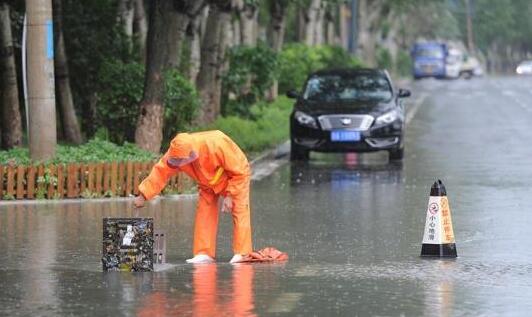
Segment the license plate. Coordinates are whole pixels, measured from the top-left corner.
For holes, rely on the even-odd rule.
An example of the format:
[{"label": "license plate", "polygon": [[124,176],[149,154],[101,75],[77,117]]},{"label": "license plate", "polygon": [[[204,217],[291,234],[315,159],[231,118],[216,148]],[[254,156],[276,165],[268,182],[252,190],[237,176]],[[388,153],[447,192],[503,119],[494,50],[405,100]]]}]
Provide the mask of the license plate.
[{"label": "license plate", "polygon": [[331,141],[336,142],[347,142],[358,141],[362,138],[359,131],[332,131],[331,134]]}]

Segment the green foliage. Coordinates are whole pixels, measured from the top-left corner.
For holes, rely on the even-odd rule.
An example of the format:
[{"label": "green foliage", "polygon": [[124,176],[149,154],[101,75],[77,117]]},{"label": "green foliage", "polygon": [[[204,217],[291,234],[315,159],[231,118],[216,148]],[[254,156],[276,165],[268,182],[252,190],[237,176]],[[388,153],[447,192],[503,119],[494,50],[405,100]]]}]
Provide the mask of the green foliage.
[{"label": "green foliage", "polygon": [[165,106],[163,136],[165,141],[169,141],[177,132],[185,129],[192,121],[195,117],[200,106],[200,99],[194,86],[176,70],[168,70],[165,75],[165,96],[164,100]]},{"label": "green foliage", "polygon": [[[133,142],[139,110],[139,104],[142,98],[144,78],[144,66],[138,62],[124,63],[118,60],[106,62],[102,68],[100,76],[100,96],[97,110],[98,128],[97,136],[111,141],[120,144],[126,141]],[[163,135],[165,140],[169,140],[177,131],[182,130],[191,122],[199,107],[199,98],[193,85],[176,70],[168,70],[164,76],[165,91],[164,102],[165,106]]]},{"label": "green foliage", "polygon": [[399,24],[398,33],[398,39],[403,49],[407,49],[410,45],[420,38],[427,39],[439,39],[454,40],[459,38],[461,34],[458,25],[459,24],[455,17],[451,12],[448,4],[452,1],[432,0],[428,1],[408,0],[396,0],[392,3],[388,0],[391,10],[401,17],[398,20]]},{"label": "green foliage", "polygon": [[[530,17],[532,13],[532,2],[528,0],[476,0],[472,3],[474,8],[473,15],[473,24],[474,38],[477,46],[482,49],[487,49],[493,44],[513,46],[519,50],[525,50],[532,51],[532,20]],[[458,2],[453,11],[459,21],[459,25],[462,29],[463,41],[466,42],[466,9],[463,2]]]},{"label": "green foliage", "polygon": [[339,47],[328,46],[310,47],[300,43],[293,43],[285,46],[280,55],[280,65],[279,88],[280,94],[292,89],[300,89],[310,73],[318,70],[324,68],[357,67],[363,66],[362,61],[346,52],[343,48]]},{"label": "green foliage", "polygon": [[[72,146],[58,145],[55,158],[43,163],[77,163],[127,161],[149,161],[153,160],[157,157],[150,152],[144,151],[138,148],[133,144],[127,142],[123,145],[119,146],[110,142],[98,139],[93,139],[83,145],[79,146]],[[32,162],[29,157],[29,152],[27,148],[17,148],[9,151],[0,151],[0,162],[11,162],[15,164],[37,164],[40,162]],[[43,184],[52,180],[44,178],[42,180]]]},{"label": "green foliage", "polygon": [[[37,179],[37,185],[38,185],[35,193],[36,197],[36,199],[45,199],[48,188],[49,185],[56,186],[57,186],[58,181],[57,177],[52,175],[51,171],[47,168],[45,169],[45,173],[43,176],[39,176]],[[52,197],[48,197],[51,198],[57,199],[59,197],[56,196]]]},{"label": "green foliage", "polygon": [[380,46],[377,50],[376,55],[376,60],[378,68],[390,70],[392,70],[393,66],[393,59],[391,54],[389,50],[385,48],[381,47]]},{"label": "green foliage", "polygon": [[246,116],[249,115],[249,107],[258,101],[263,99],[264,93],[272,84],[278,73],[278,63],[277,54],[264,43],[260,43],[255,47],[243,46],[239,46],[231,48],[228,53],[229,65],[228,71],[223,75],[223,113],[227,115],[238,114]]},{"label": "green foliage", "polygon": [[409,53],[405,51],[401,50],[400,50],[397,55],[396,60],[396,72],[399,76],[406,77],[410,76],[411,75],[412,63]]},{"label": "green foliage", "polygon": [[7,194],[7,193],[3,195],[2,200],[15,200],[15,196],[11,194]]},{"label": "green foliage", "polygon": [[266,149],[287,139],[289,130],[289,116],[292,109],[293,101],[285,97],[281,97],[271,103],[261,102],[251,107],[251,111],[253,119],[246,119],[236,116],[219,117],[212,125],[205,128],[221,130],[229,136],[246,152],[257,152]]},{"label": "green foliage", "polygon": [[101,195],[97,193],[89,191],[90,190],[86,189],[80,194],[81,197],[86,199],[89,198],[97,198],[101,197]]},{"label": "green foliage", "polygon": [[28,148],[17,147],[6,151],[0,151],[0,163],[3,164],[27,164],[29,161],[29,152]]},{"label": "green foliage", "polygon": [[264,1],[260,0],[245,0],[243,1],[245,5],[256,6],[258,6]]},{"label": "green foliage", "polygon": [[139,60],[138,50],[134,48],[129,38],[125,35],[116,18],[118,0],[93,0],[89,1],[63,0],[63,27],[71,83],[75,105],[79,108],[82,118],[83,129],[90,137],[94,132],[93,114],[90,106],[92,95],[99,90],[100,84],[99,80],[100,69],[105,62],[111,60],[119,60],[127,63],[134,60]]},{"label": "green foliage", "polygon": [[97,110],[97,115],[98,125],[107,129],[109,139],[114,142],[121,143],[134,140],[134,136],[139,108],[139,102],[142,100],[144,75],[144,66],[138,62],[124,63],[119,60],[110,60],[105,62],[101,68],[99,78],[99,100]]}]

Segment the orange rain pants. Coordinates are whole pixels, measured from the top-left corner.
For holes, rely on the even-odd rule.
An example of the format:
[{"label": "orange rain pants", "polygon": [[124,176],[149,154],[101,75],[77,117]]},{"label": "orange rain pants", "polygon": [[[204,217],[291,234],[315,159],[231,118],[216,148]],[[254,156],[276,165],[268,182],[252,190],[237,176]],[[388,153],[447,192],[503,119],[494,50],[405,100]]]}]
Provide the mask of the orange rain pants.
[{"label": "orange rain pants", "polygon": [[[230,138],[220,131],[208,131],[195,133],[179,133],[170,144],[170,148],[153,168],[149,175],[139,186],[139,192],[148,200],[159,194],[165,186],[169,178],[179,172],[184,172],[198,183],[199,193],[199,198],[195,220],[193,255],[204,253],[214,258],[216,254],[216,239],[219,214],[218,207],[219,196],[227,196],[232,198],[233,204],[232,216],[233,220],[233,250],[235,254],[249,254],[252,250],[252,243],[249,198],[251,173],[248,161],[244,153]],[[190,144],[192,149],[198,155],[198,159],[181,167],[173,167],[168,164],[169,154],[175,144],[183,144],[183,142]]]}]

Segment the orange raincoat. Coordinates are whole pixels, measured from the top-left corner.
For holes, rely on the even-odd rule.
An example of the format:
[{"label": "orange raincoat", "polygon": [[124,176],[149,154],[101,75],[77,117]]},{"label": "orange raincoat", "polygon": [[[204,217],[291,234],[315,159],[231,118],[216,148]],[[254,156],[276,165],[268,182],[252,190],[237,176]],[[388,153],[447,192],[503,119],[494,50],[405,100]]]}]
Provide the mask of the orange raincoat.
[{"label": "orange raincoat", "polygon": [[[208,131],[195,133],[180,133],[175,137],[166,153],[153,168],[149,175],[139,186],[139,190],[144,196],[148,200],[160,193],[165,186],[169,178],[179,172],[184,172],[198,183],[199,199],[195,221],[193,255],[203,253],[215,258],[218,220],[218,202],[219,196],[229,196],[233,201],[233,250],[235,254],[249,254],[252,250],[249,198],[249,192],[251,171],[247,158],[240,148],[226,135],[220,131]],[[176,153],[175,144],[187,144],[198,155],[198,159],[188,164],[178,167],[169,166],[170,153]]]}]

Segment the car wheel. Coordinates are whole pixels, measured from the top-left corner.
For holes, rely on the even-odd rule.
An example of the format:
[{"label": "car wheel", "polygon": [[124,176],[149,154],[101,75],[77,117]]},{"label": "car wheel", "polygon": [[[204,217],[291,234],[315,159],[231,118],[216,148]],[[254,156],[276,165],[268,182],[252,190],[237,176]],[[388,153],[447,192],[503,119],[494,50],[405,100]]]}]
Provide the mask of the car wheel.
[{"label": "car wheel", "polygon": [[299,146],[293,142],[291,142],[290,160],[294,161],[305,161],[309,160],[309,150],[306,149]]},{"label": "car wheel", "polygon": [[392,161],[402,160],[404,156],[404,148],[400,148],[400,149],[389,150],[389,160]]}]

